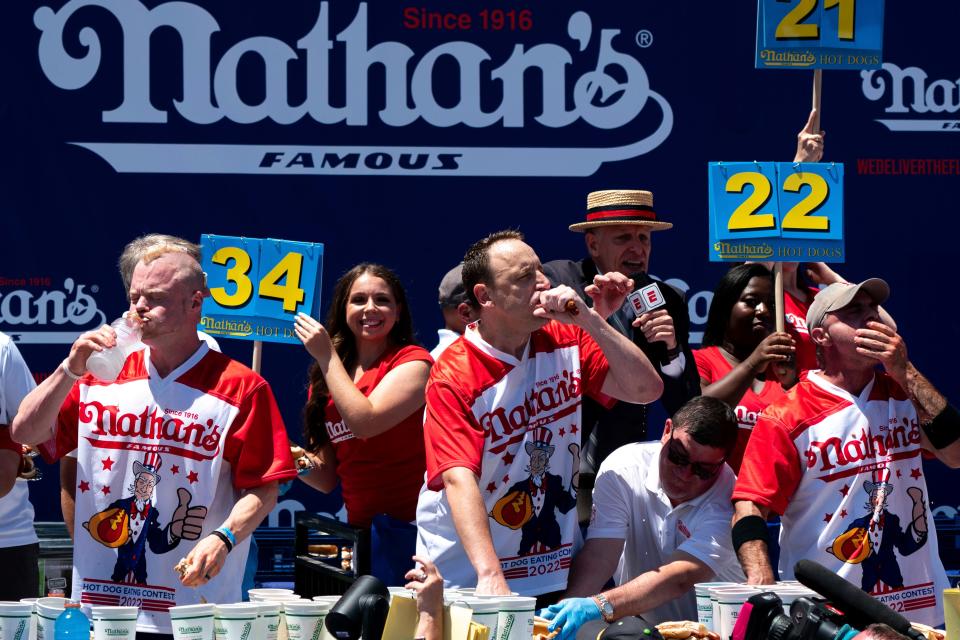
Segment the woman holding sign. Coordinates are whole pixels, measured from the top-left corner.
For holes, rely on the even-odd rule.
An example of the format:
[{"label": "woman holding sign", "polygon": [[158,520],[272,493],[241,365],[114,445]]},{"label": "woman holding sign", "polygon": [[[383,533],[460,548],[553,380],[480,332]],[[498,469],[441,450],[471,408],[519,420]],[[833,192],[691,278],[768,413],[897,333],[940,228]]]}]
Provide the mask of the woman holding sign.
[{"label": "woman holding sign", "polygon": [[425,471],[425,459],[422,420],[425,387],[432,360],[427,350],[415,344],[411,316],[399,277],[383,266],[363,263],[348,271],[336,284],[326,326],[302,313],[295,320],[295,332],[315,361],[310,370],[310,394],[305,410],[306,450],[315,467],[300,478],[321,492],[331,492],[340,481],[349,524],[369,528],[375,515],[386,514],[406,523],[414,521],[417,499]]},{"label": "woman holding sign", "polygon": [[775,310],[772,274],[764,265],[754,263],[735,266],[722,278],[714,292],[701,349],[693,351],[700,376],[702,394],[722,400],[734,408],[740,426],[737,445],[726,462],[738,473],[747,440],[761,410],[780,397],[798,381],[793,363],[795,348],[794,340],[786,333],[773,331]]}]

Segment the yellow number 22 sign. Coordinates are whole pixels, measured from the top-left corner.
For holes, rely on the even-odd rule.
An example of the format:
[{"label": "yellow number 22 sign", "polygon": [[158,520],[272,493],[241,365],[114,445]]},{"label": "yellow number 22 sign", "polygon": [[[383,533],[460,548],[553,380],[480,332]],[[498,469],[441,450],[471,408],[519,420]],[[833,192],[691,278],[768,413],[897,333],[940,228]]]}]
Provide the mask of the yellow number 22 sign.
[{"label": "yellow number 22 sign", "polygon": [[292,329],[295,313],[302,312],[316,316],[320,305],[320,288],[322,277],[323,244],[270,239],[258,239],[228,236],[203,235],[201,240],[202,262],[211,294],[204,302],[202,325],[204,331],[214,336],[299,344]]},{"label": "yellow number 22 sign", "polygon": [[832,163],[803,163],[743,162],[735,163],[715,162],[709,164],[709,232],[711,261],[741,261],[745,260],[842,262],[844,258],[843,201],[843,165]]}]

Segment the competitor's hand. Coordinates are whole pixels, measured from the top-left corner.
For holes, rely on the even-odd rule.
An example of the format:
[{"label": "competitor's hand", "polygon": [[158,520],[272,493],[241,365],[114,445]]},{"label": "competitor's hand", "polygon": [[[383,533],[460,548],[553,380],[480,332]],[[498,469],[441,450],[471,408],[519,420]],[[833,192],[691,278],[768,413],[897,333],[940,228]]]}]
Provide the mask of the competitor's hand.
[{"label": "competitor's hand", "polygon": [[908,361],[906,344],[896,331],[882,322],[871,321],[867,323],[867,328],[856,330],[854,340],[857,352],[880,362],[884,368],[902,387],[906,389],[906,372]]},{"label": "competitor's hand", "polygon": [[825,132],[821,130],[818,132],[814,127],[814,122],[818,113],[814,108],[810,113],[807,123],[797,136],[798,142],[794,162],[819,162],[822,158],[824,151],[824,142]]},{"label": "competitor's hand", "polygon": [[404,587],[415,592],[417,597],[417,608],[419,613],[431,615],[435,618],[442,616],[443,610],[443,579],[434,563],[424,557],[413,556],[414,562],[419,563],[422,567],[409,570],[404,577],[409,581]]},{"label": "competitor's hand", "polygon": [[207,507],[203,506],[190,507],[189,504],[192,497],[188,490],[182,487],[177,490],[179,503],[172,516],[170,526],[171,535],[175,538],[180,538],[188,540],[197,540],[202,530],[203,521],[207,512]]},{"label": "competitor's hand", "polygon": [[551,622],[547,629],[551,632],[559,628],[560,633],[555,640],[573,640],[579,628],[587,622],[601,618],[601,612],[594,598],[582,597],[580,598],[568,598],[550,606],[540,612],[541,617]]},{"label": "competitor's hand", "polygon": [[184,586],[193,587],[204,585],[219,574],[223,567],[228,553],[225,543],[219,538],[213,535],[209,535],[198,542],[185,559],[190,567],[181,578],[181,582]]},{"label": "competitor's hand", "polygon": [[86,332],[80,335],[71,347],[70,353],[67,359],[67,365],[71,372],[79,375],[86,372],[86,362],[94,352],[100,352],[116,346],[116,332],[110,325],[103,325],[98,329]]},{"label": "competitor's hand", "polygon": [[606,274],[594,276],[593,284],[587,286],[584,291],[593,301],[593,308],[599,315],[605,319],[620,309],[623,305],[627,295],[633,290],[634,280],[618,272],[611,272]]},{"label": "competitor's hand", "polygon": [[540,318],[554,319],[566,323],[575,323],[581,312],[587,308],[585,304],[571,287],[564,285],[556,287],[540,292],[540,304],[533,310],[533,315]]},{"label": "competitor's hand", "polygon": [[320,322],[308,315],[301,312],[297,314],[294,324],[294,331],[296,336],[304,345],[309,354],[323,366],[333,353],[333,346],[328,332]]},{"label": "competitor's hand", "polygon": [[475,593],[478,595],[510,595],[511,591],[502,573],[498,572],[497,576],[491,576],[480,578],[478,580]]},{"label": "competitor's hand", "polygon": [[664,342],[668,349],[674,349],[677,345],[674,321],[665,308],[661,308],[650,312],[645,312],[633,321],[632,325],[640,329],[649,343],[658,342]]},{"label": "competitor's hand", "polygon": [[764,372],[771,363],[785,364],[795,357],[795,344],[793,339],[787,332],[774,332],[764,338],[747,359],[748,366],[757,374]]}]

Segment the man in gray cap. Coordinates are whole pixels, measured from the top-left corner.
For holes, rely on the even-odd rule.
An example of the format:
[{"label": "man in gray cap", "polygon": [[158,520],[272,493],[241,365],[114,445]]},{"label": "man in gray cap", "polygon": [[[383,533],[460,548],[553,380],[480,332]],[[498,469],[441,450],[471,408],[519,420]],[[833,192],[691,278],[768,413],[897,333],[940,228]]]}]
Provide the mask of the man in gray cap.
[{"label": "man in gray cap", "polygon": [[766,521],[771,512],[782,515],[780,567],[781,579],[793,579],[793,566],[798,559],[815,560],[884,603],[910,613],[911,620],[936,626],[944,620],[942,594],[948,583],[939,554],[921,461],[922,452],[928,451],[952,468],[960,467],[960,415],[908,359],[906,345],[879,306],[889,296],[889,286],[881,279],[869,279],[859,284],[835,283],[818,293],[805,320],[816,348],[819,370],[810,371],[783,399],[765,409],[751,435],[734,492],[733,543],[750,584],[771,584],[775,577],[767,554]]},{"label": "man in gray cap", "polygon": [[478,319],[478,314],[468,301],[462,281],[462,262],[445,274],[439,286],[439,303],[444,320],[445,326],[438,330],[438,343],[430,353],[435,362],[442,352],[454,341],[463,334],[467,325]]}]

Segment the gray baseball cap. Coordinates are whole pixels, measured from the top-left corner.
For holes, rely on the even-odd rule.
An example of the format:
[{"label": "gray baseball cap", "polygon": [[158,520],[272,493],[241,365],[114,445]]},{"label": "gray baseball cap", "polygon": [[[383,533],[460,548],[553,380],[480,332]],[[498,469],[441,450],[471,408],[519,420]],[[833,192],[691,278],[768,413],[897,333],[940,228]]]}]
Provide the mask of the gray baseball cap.
[{"label": "gray baseball cap", "polygon": [[463,264],[460,263],[444,275],[439,286],[439,305],[442,307],[456,307],[462,302],[466,302],[467,298],[464,286],[462,280],[462,270]]},{"label": "gray baseball cap", "polygon": [[[889,286],[884,280],[877,278],[870,278],[858,284],[848,283],[834,283],[819,292],[815,297],[807,312],[806,318],[807,330],[812,331],[815,327],[820,327],[826,314],[839,310],[849,305],[861,290],[867,293],[873,301],[879,305],[888,299],[890,292]],[[881,320],[888,324],[885,319],[890,317],[887,313],[881,312]]]}]

